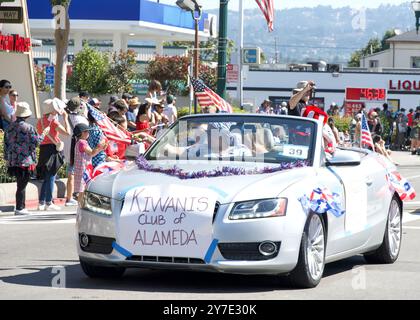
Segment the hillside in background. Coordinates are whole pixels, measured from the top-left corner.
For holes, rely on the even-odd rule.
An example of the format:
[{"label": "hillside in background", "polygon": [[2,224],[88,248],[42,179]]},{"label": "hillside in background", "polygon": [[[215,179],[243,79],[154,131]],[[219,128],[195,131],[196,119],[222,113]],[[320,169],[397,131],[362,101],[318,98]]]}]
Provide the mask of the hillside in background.
[{"label": "hillside in background", "polygon": [[[415,18],[409,2],[399,5],[384,5],[374,9],[366,9],[364,13],[348,7],[338,8],[333,8],[329,6],[320,6],[313,8],[299,8],[276,10],[275,17],[275,32],[268,33],[266,25],[261,13],[258,9],[252,10],[245,10],[244,46],[258,46],[262,48],[268,60],[273,60],[276,55],[276,39],[279,63],[302,62],[317,60],[324,60],[330,63],[341,63],[346,64],[352,52],[366,45],[370,38],[376,37],[381,38],[385,31],[389,29],[398,29],[405,31],[415,28]],[[238,12],[230,11],[229,16],[228,37],[236,42],[238,33]],[[218,10],[210,10],[209,12],[218,15]]]}]

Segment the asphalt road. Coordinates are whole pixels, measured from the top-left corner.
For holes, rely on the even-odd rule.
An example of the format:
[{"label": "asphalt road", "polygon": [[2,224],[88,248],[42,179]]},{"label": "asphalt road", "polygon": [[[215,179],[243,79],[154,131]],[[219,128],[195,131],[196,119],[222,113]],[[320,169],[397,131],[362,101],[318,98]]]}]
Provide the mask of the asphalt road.
[{"label": "asphalt road", "polygon": [[[174,271],[129,270],[121,280],[94,280],[86,277],[80,267],[75,247],[74,216],[70,211],[59,214],[51,213],[28,217],[0,217],[0,299],[182,299],[198,300],[203,299],[247,299],[251,300],[266,299],[282,300],[289,299],[420,299],[420,223],[420,196],[417,201],[407,206],[404,211],[403,244],[399,259],[394,265],[368,265],[360,255],[338,262],[327,265],[321,284],[316,289],[304,290],[293,290],[284,279],[270,276],[247,276]],[[420,194],[420,171],[418,166],[402,165],[398,170],[412,182],[416,189]],[[58,283],[56,275],[63,276],[64,281]]]}]

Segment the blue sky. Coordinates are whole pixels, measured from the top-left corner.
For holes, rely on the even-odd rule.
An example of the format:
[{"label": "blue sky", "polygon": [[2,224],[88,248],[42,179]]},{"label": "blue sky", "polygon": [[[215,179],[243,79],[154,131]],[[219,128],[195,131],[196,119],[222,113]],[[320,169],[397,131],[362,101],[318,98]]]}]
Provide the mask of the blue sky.
[{"label": "blue sky", "polygon": [[[339,7],[350,6],[354,8],[367,7],[371,8],[380,6],[382,4],[397,4],[406,3],[408,4],[407,0],[368,0],[370,1],[362,0],[343,0],[299,0],[301,1],[293,0],[274,0],[276,9],[299,7],[313,7],[319,5],[330,5],[334,7]],[[211,9],[218,8],[219,0],[197,0],[203,7],[205,9]],[[244,2],[245,8],[258,8],[254,0],[243,0]],[[238,6],[239,0],[230,0],[229,9],[233,10],[237,10]],[[161,3],[171,4],[175,4],[177,0],[160,0]]]}]

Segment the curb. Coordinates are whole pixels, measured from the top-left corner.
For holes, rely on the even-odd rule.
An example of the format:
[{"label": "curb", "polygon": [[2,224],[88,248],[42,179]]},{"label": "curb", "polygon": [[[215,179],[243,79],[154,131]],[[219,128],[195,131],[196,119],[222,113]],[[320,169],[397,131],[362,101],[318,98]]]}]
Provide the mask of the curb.
[{"label": "curb", "polygon": [[[0,184],[0,210],[5,211],[11,207],[13,207],[14,212],[15,195],[17,187],[17,183],[6,183],[4,184]],[[31,202],[38,201],[42,183],[40,180],[31,180],[28,185],[26,189],[26,203]],[[53,195],[54,199],[62,198],[66,198],[66,187],[67,179],[60,179],[56,180]]]}]

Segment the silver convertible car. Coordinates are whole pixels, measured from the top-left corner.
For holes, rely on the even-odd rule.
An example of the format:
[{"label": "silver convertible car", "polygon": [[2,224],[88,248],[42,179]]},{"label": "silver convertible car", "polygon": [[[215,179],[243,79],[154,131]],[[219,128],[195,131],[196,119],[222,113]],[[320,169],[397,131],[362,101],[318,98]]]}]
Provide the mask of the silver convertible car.
[{"label": "silver convertible car", "polygon": [[121,170],[100,175],[88,184],[77,215],[77,245],[81,266],[89,277],[121,277],[127,268],[184,269],[242,274],[288,275],[294,286],[308,288],[317,286],[322,277],[325,264],[363,253],[367,262],[388,264],[396,261],[400,251],[402,231],[402,200],[391,182],[395,167],[382,156],[364,149],[338,149],[332,154],[325,151],[323,123],[313,119],[279,116],[216,114],[183,117],[170,127],[147,151]]}]

